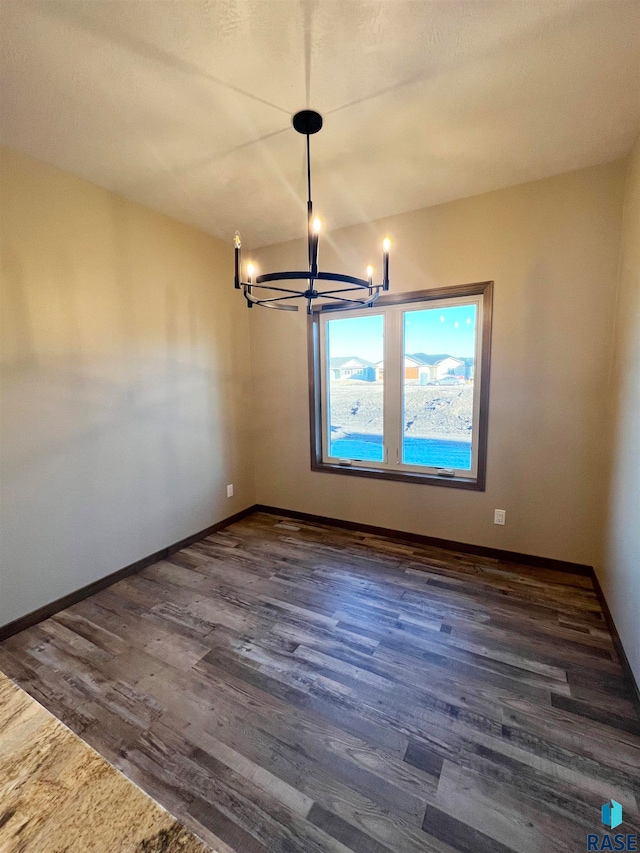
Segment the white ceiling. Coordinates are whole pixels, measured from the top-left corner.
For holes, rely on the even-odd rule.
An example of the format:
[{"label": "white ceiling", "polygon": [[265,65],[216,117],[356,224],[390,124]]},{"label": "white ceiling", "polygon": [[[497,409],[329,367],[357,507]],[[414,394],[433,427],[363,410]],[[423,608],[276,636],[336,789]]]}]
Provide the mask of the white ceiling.
[{"label": "white ceiling", "polygon": [[369,220],[625,156],[640,130],[640,1],[631,0],[232,0],[14,0],[2,3],[2,140],[9,145],[228,240],[239,227],[246,244],[254,247],[299,236],[305,231],[304,139],[291,129],[290,114],[308,105],[325,115],[325,128],[312,141],[315,206],[331,228]]}]

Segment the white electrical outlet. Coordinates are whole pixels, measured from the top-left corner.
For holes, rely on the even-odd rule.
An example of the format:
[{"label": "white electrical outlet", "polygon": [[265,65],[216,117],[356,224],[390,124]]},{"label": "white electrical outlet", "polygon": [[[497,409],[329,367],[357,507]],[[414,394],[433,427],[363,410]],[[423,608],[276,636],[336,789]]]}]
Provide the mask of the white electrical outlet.
[{"label": "white electrical outlet", "polygon": [[506,510],[499,509],[495,509],[494,514],[494,524],[499,525],[506,525]]},{"label": "white electrical outlet", "polygon": [[233,484],[229,484],[228,486],[227,484],[227,497],[229,498],[233,496],[234,492],[234,488]]}]

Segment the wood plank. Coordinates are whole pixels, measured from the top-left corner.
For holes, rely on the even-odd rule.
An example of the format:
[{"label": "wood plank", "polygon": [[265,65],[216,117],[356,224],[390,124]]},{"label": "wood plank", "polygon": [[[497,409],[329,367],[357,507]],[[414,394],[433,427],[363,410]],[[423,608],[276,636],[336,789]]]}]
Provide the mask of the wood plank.
[{"label": "wood plank", "polygon": [[81,602],[0,644],[0,666],[194,832],[224,851],[263,853],[454,853],[533,853],[545,849],[571,850],[595,824],[601,803],[612,797],[624,805],[626,826],[640,826],[640,726],[590,578],[554,568],[536,568],[411,542],[401,543],[370,533],[256,513]]},{"label": "wood plank", "polygon": [[206,847],[173,818],[29,696],[0,674],[0,850],[10,853],[24,851],[97,850],[96,843],[101,849],[126,852],[163,850],[167,853],[206,853]]}]

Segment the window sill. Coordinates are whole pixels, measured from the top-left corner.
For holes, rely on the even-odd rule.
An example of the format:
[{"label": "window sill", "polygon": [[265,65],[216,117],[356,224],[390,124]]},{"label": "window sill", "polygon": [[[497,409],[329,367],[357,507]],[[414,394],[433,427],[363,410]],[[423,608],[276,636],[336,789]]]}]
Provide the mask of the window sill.
[{"label": "window sill", "polygon": [[431,474],[385,470],[357,465],[341,465],[322,462],[312,461],[311,470],[317,472],[321,472],[410,483],[420,483],[424,485],[442,486],[451,488],[481,491],[485,491],[485,485],[484,480],[472,478],[456,477],[447,477]]}]

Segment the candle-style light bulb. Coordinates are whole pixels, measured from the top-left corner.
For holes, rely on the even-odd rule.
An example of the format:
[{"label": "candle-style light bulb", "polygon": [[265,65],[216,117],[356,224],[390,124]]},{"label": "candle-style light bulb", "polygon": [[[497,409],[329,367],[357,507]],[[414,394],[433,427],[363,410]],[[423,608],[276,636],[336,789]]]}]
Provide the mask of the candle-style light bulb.
[{"label": "candle-style light bulb", "polygon": [[253,264],[249,263],[247,266],[247,269],[248,279],[251,284],[255,269]]},{"label": "candle-style light bulb", "polygon": [[373,269],[372,265],[368,265],[366,269],[367,276],[368,280],[369,290],[369,294],[372,295],[373,293],[372,285],[373,275]]},{"label": "candle-style light bulb", "polygon": [[391,242],[390,240],[387,236],[383,241],[383,250],[388,253],[390,248]]},{"label": "candle-style light bulb", "polygon": [[234,237],[234,285],[236,289],[239,289],[241,285],[241,240],[239,232],[237,230]]},{"label": "candle-style light bulb", "polygon": [[318,259],[319,237],[322,223],[318,217],[314,217],[312,224],[312,233],[310,237],[310,270],[312,275],[315,276],[318,270]]}]

